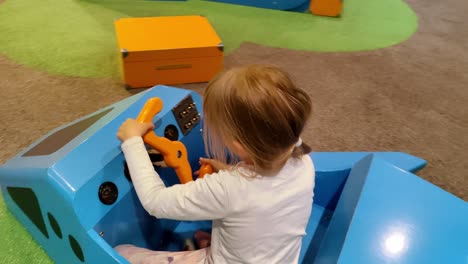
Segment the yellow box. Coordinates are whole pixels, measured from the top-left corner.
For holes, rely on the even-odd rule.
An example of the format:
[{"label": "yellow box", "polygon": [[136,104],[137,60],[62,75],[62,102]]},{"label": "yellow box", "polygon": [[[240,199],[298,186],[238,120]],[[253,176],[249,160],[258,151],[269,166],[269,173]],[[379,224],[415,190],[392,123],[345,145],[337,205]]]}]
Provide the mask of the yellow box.
[{"label": "yellow box", "polygon": [[167,17],[125,18],[114,21],[119,48],[122,56],[123,75],[125,84],[131,88],[148,87],[160,84],[170,85],[175,84],[203,82],[208,81],[223,68],[223,44],[208,20],[202,16],[171,16]]}]

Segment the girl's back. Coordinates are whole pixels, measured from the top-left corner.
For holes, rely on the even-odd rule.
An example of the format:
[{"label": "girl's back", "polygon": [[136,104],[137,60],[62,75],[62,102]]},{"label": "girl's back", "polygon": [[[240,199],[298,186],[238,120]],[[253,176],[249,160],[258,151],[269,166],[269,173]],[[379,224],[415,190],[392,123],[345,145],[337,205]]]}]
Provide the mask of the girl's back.
[{"label": "girl's back", "polygon": [[227,215],[224,219],[214,220],[213,226],[211,248],[211,263],[298,263],[302,237],[305,235],[305,230],[311,212],[315,174],[313,165],[309,155],[304,155],[301,159],[290,158],[281,171],[276,176],[260,177],[249,179],[238,174],[235,169],[234,172],[220,171],[218,176],[225,184],[227,196],[226,204]]}]

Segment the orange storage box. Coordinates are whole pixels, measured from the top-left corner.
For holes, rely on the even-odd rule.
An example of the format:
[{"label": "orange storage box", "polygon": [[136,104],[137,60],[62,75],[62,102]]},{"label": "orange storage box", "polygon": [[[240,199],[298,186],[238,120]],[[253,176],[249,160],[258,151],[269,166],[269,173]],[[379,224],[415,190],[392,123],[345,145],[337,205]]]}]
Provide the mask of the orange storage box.
[{"label": "orange storage box", "polygon": [[123,78],[126,85],[130,88],[150,87],[159,84],[169,85],[186,83],[207,82],[223,68],[223,44],[208,20],[202,16],[171,16],[169,17],[123,18],[115,21],[115,28],[122,59]]},{"label": "orange storage box", "polygon": [[310,12],[315,15],[337,17],[341,16],[341,14],[343,6],[343,0],[311,0],[311,2],[309,8]]}]

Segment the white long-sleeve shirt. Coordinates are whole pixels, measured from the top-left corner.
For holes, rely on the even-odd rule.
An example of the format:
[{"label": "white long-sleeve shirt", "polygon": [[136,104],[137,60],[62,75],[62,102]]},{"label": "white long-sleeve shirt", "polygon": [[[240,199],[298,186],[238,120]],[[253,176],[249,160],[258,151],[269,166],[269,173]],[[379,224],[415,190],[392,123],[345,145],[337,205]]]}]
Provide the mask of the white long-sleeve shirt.
[{"label": "white long-sleeve shirt", "polygon": [[122,149],[126,158],[134,186],[141,203],[148,213],[158,218],[164,218],[180,220],[213,220],[211,248],[207,263],[279,263],[283,264],[298,263],[302,237],[306,234],[305,229],[311,213],[315,175],[314,166],[308,154],[299,159],[290,158],[278,174],[274,176],[257,177],[252,179],[244,177],[234,169],[229,171],[220,171],[192,182],[166,187],[160,177],[154,170],[141,137],[134,137],[122,143]]}]

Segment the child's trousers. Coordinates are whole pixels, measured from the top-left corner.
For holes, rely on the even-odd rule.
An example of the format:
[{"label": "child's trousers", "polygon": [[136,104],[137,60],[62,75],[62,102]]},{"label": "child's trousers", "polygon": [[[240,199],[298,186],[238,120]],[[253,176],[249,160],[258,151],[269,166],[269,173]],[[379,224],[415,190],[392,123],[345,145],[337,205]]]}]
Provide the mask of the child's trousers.
[{"label": "child's trousers", "polygon": [[208,248],[192,251],[171,252],[161,251],[154,251],[143,248],[136,247],[132,245],[120,245],[115,248],[118,253],[126,259],[132,264],[201,264],[205,263]]}]

